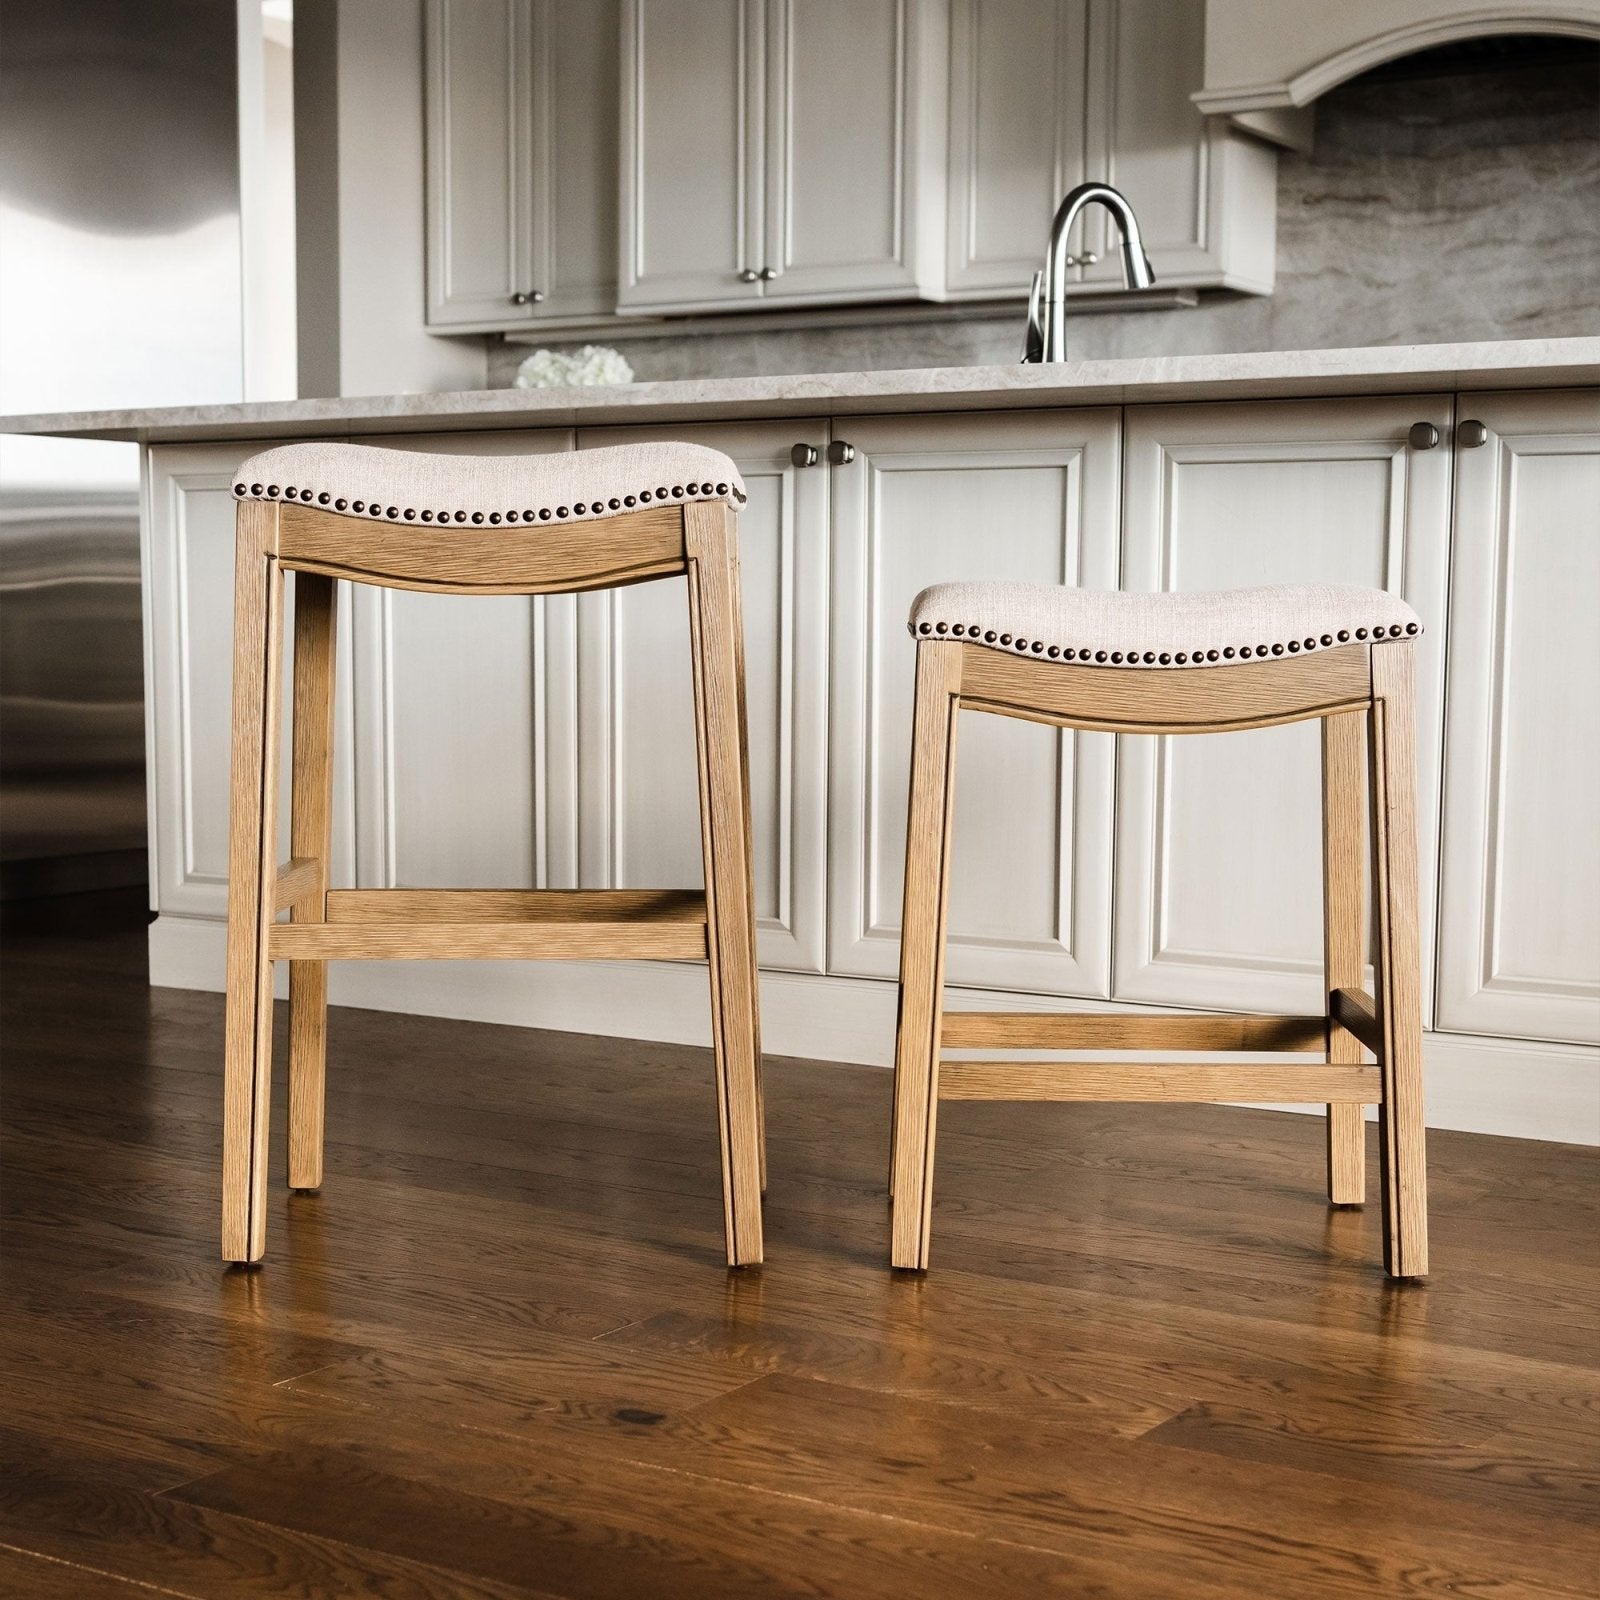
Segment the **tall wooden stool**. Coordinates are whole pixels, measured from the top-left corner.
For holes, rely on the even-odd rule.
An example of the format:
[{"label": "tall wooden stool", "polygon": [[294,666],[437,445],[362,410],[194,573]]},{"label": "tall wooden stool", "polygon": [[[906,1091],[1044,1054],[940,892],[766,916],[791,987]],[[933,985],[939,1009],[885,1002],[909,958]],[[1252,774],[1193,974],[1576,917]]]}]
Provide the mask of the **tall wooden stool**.
[{"label": "tall wooden stool", "polygon": [[[708,959],[727,1258],[732,1266],[762,1261],[762,1127],[754,918],[736,522],[745,487],[728,457],[689,443],[634,445],[534,457],[466,458],[318,442],[273,448],[246,461],[238,473],[223,1176],[222,1256],[235,1263],[263,1257],[274,960],[290,962],[289,1186],[321,1185],[328,960],[546,958]],[[706,890],[354,890],[329,888],[335,579],[448,594],[541,594],[612,587],[679,574],[687,577]],[[282,603],[285,571],[295,571],[290,860],[276,862]]]},{"label": "tall wooden stool", "polygon": [[[1427,1257],[1414,780],[1413,645],[1421,623],[1408,605],[1388,593],[1347,586],[1289,586],[1194,594],[1125,594],[1007,583],[935,585],[916,598],[910,620],[917,656],[892,1160],[893,1265],[916,1270],[928,1266],[936,1113],[938,1100],[1267,1101],[1327,1104],[1330,1201],[1351,1205],[1364,1199],[1363,1104],[1379,1106],[1384,1266],[1396,1278],[1426,1276]],[[944,1013],[942,996],[957,722],[962,708],[1068,727],[1150,735],[1222,732],[1322,718],[1327,1006],[1316,1016]],[[940,1059],[943,1049],[1301,1051],[1323,1057],[1306,1065]],[[1370,776],[1372,880],[1376,905],[1376,998],[1362,990],[1366,936],[1362,766]]]}]

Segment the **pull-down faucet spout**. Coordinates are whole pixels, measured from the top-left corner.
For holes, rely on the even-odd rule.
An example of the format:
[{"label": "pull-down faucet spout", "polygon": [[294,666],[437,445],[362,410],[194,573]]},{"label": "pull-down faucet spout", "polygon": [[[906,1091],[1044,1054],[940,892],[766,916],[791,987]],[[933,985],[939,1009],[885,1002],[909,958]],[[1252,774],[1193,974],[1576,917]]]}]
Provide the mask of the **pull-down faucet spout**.
[{"label": "pull-down faucet spout", "polygon": [[1129,289],[1150,288],[1155,280],[1132,207],[1119,191],[1105,184],[1093,182],[1077,186],[1062,199],[1052,226],[1045,267],[1034,275],[1030,296],[1024,362],[1049,362],[1066,360],[1065,306],[1068,269],[1077,263],[1067,250],[1067,238],[1080,212],[1090,203],[1102,204],[1114,218],[1120,234],[1124,285]]}]

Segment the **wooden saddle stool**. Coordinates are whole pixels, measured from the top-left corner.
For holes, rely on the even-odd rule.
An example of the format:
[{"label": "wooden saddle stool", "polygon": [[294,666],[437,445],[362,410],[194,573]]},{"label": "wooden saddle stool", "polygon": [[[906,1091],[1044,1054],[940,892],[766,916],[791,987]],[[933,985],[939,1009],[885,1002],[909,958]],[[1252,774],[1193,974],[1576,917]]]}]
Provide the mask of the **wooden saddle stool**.
[{"label": "wooden saddle stool", "polygon": [[[917,651],[891,1179],[894,1266],[927,1268],[937,1104],[940,1099],[1271,1101],[1327,1104],[1329,1200],[1352,1205],[1364,1199],[1364,1104],[1379,1106],[1384,1268],[1398,1278],[1425,1276],[1427,1257],[1414,780],[1413,643],[1421,624],[1409,605],[1387,593],[1345,585],[1287,586],[1192,594],[1131,594],[1005,583],[935,585],[916,598],[909,620]],[[1323,763],[1326,1006],[1316,1016],[944,1013],[942,994],[957,720],[961,708],[1018,717],[1063,727],[1150,734],[1223,732],[1321,718]],[[945,1050],[1308,1052],[1323,1058],[1311,1064],[942,1059]],[[1367,925],[1364,769],[1370,793],[1376,997],[1362,989]]]},{"label": "wooden saddle stool", "polygon": [[[274,960],[289,961],[289,1186],[304,1190],[321,1185],[328,960],[550,958],[708,959],[727,1258],[735,1266],[762,1260],[763,1143],[752,876],[736,523],[745,488],[731,460],[715,451],[684,443],[635,445],[532,457],[441,456],[342,444],[309,443],[273,448],[246,461],[238,472],[223,1175],[222,1256],[233,1263],[264,1256]],[[613,587],[679,574],[687,577],[706,890],[354,890],[329,888],[336,579],[448,594],[542,594]],[[282,608],[285,571],[295,575],[290,860],[276,862]]]}]

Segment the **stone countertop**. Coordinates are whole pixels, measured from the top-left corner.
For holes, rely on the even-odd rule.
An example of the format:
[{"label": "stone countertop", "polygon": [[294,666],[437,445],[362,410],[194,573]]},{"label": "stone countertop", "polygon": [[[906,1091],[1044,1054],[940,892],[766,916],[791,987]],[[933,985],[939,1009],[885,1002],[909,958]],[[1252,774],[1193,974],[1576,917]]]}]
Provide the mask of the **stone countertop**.
[{"label": "stone countertop", "polygon": [[709,379],[572,389],[466,391],[11,416],[0,416],[0,432],[127,440],[145,443],[294,438],[930,412],[1600,385],[1600,337],[1587,337],[1067,362]]}]

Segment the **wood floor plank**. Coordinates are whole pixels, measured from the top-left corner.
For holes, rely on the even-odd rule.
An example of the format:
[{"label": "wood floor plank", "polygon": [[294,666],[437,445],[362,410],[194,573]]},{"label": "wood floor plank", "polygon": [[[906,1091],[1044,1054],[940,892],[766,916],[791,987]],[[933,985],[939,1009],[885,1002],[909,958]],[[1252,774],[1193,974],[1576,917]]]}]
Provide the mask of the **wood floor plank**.
[{"label": "wood floor plank", "polygon": [[1323,1207],[1319,1120],[1223,1107],[962,1106],[943,1119],[937,1256],[927,1279],[889,1275],[882,1185],[888,1074],[812,1063],[769,1062],[768,1265],[759,1272],[725,1273],[716,1234],[718,1167],[705,1051],[336,1009],[330,1025],[328,1180],[320,1196],[288,1196],[275,1149],[267,1265],[224,1271],[214,1252],[221,997],[147,988],[138,901],[112,917],[0,906],[0,1592],[233,1596],[364,1594],[598,1600],[615,1595],[1106,1596],[1119,1600],[1346,1599],[1455,1593],[1576,1600],[1600,1563],[1594,1444],[1600,1432],[1600,1193],[1592,1151],[1444,1133],[1430,1139],[1436,1272],[1425,1289],[1391,1290],[1377,1267],[1376,1217]]}]

